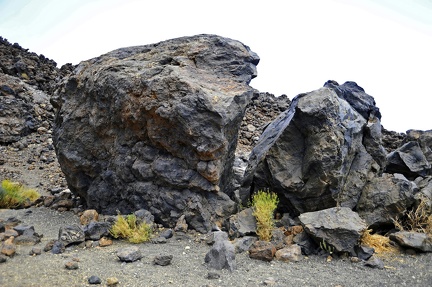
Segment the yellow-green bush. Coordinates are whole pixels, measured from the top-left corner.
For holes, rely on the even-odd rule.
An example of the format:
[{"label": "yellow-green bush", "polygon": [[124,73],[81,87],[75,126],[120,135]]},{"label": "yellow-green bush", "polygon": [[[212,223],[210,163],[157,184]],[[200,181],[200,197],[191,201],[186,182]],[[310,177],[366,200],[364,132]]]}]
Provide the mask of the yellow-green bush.
[{"label": "yellow-green bush", "polygon": [[279,201],[277,195],[274,193],[260,190],[252,196],[252,200],[253,214],[257,221],[257,234],[260,240],[270,241],[272,236],[272,231],[274,227],[274,213],[277,207]]},{"label": "yellow-green bush", "polygon": [[0,193],[0,208],[16,208],[25,205],[29,205],[40,197],[40,194],[34,189],[28,188],[19,183],[13,182],[9,180],[4,180],[1,182]]},{"label": "yellow-green bush", "polygon": [[137,219],[134,214],[128,215],[126,217],[119,214],[115,223],[110,230],[111,235],[115,238],[119,238],[126,239],[132,243],[141,243],[150,240],[152,233],[152,227],[148,224],[144,222],[137,225]]}]

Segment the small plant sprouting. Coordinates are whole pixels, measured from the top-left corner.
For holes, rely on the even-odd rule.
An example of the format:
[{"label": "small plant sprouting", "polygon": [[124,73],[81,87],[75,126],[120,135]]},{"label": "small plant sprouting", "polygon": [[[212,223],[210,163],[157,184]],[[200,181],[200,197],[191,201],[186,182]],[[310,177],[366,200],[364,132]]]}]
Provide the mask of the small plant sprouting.
[{"label": "small plant sprouting", "polygon": [[137,224],[137,220],[136,215],[132,214],[125,216],[118,214],[117,220],[110,230],[110,234],[115,238],[122,238],[127,240],[132,243],[140,243],[144,242],[149,241],[152,234],[152,227],[148,224],[144,222]]},{"label": "small plant sprouting", "polygon": [[328,255],[332,255],[334,251],[334,247],[326,243],[324,239],[323,239],[321,243],[320,241],[320,248],[328,253],[330,254]]},{"label": "small plant sprouting", "polygon": [[252,200],[253,214],[257,221],[257,234],[260,240],[266,241],[270,241],[272,236],[272,231],[274,227],[274,212],[276,209],[279,201],[277,196],[275,193],[267,192],[261,190],[253,195]]}]

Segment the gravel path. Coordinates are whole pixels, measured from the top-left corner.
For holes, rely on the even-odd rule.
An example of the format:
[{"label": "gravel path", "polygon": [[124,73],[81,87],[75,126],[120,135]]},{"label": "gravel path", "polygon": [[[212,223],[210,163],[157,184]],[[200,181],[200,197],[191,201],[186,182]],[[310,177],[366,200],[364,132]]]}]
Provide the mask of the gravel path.
[{"label": "gravel path", "polygon": [[[131,263],[121,263],[115,253],[117,249],[132,245],[123,241],[115,240],[113,245],[106,247],[84,248],[73,246],[66,249],[65,253],[57,255],[44,252],[38,256],[27,255],[33,246],[19,246],[16,255],[5,263],[0,264],[0,286],[8,287],[25,286],[94,286],[88,284],[88,277],[95,275],[102,279],[102,286],[106,286],[107,277],[116,277],[119,281],[118,286],[262,286],[266,284],[273,286],[432,286],[432,253],[412,255],[402,254],[396,257],[384,258],[385,268],[381,270],[366,267],[359,263],[351,263],[349,259],[337,259],[327,262],[325,257],[311,256],[298,263],[289,263],[274,261],[269,263],[248,258],[247,254],[236,254],[237,270],[233,272],[211,270],[204,263],[204,258],[210,247],[197,236],[191,234],[189,238],[170,238],[166,244],[157,244],[147,243],[138,245],[144,256],[141,260]],[[41,242],[37,246],[43,248],[48,241],[57,238],[59,228],[64,225],[78,223],[78,216],[70,212],[60,212],[45,208],[32,208],[28,210],[0,210],[0,219],[15,216],[26,224],[34,225],[36,232],[44,235]],[[172,265],[164,266],[153,265],[153,258],[158,255],[173,255]],[[65,270],[64,263],[74,258],[78,258],[79,270]],[[221,277],[217,279],[207,279],[209,272],[215,272]]]}]

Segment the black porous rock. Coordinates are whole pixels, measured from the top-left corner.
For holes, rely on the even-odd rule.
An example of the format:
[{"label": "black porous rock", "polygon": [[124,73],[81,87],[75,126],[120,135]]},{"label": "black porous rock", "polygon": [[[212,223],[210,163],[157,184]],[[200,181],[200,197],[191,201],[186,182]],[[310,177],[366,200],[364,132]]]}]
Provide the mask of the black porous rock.
[{"label": "black porous rock", "polygon": [[248,84],[256,75],[256,67],[260,59],[248,47],[237,41],[213,35],[199,35],[174,39],[150,45],[122,48],[93,59],[82,62],[59,84],[51,101],[57,111],[53,133],[53,139],[58,159],[71,191],[83,199],[87,208],[93,208],[104,214],[129,214],[139,209],[150,210],[156,222],[172,227],[179,217],[185,213],[188,226],[202,233],[210,232],[213,220],[224,219],[235,212],[236,206],[233,200],[232,171],[239,128],[247,105],[255,91]]}]

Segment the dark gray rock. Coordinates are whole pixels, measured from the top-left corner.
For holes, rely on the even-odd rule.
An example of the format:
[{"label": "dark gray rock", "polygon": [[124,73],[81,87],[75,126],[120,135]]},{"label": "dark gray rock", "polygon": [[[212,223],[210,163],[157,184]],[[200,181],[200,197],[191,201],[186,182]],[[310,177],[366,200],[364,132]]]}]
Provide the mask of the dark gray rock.
[{"label": "dark gray rock", "polygon": [[6,255],[0,254],[0,264],[3,263],[7,262],[8,257]]},{"label": "dark gray rock", "polygon": [[99,240],[101,237],[110,235],[109,229],[111,228],[112,224],[109,222],[97,222],[93,221],[86,225],[83,229],[86,241],[87,240]]},{"label": "dark gray rock", "polygon": [[158,255],[160,256],[156,256],[153,260],[153,264],[157,265],[164,266],[170,265],[173,258],[173,255]]},{"label": "dark gray rock", "polygon": [[[3,84],[0,94],[0,121],[0,143],[7,144],[17,142],[23,137],[31,133],[35,132],[41,127],[50,127],[45,125],[49,122],[52,122],[54,114],[52,106],[49,101],[49,95],[25,83],[20,79],[0,73],[0,83]],[[7,84],[8,89],[5,88]]]},{"label": "dark gray rock", "polygon": [[164,239],[168,239],[172,237],[173,237],[174,232],[173,231],[172,229],[167,229],[163,231],[158,235],[161,237],[166,238]]},{"label": "dark gray rock", "polygon": [[117,250],[116,254],[120,261],[125,262],[133,262],[141,259],[143,256],[141,252],[138,247],[127,247],[125,248],[124,248]]},{"label": "dark gray rock", "polygon": [[19,233],[17,234],[19,235],[23,235],[25,232],[28,235],[33,235],[35,233],[34,226],[21,224],[14,227],[12,228]]},{"label": "dark gray rock", "polygon": [[259,238],[252,236],[244,236],[246,237],[237,238],[233,243],[235,250],[236,253],[242,253],[249,250],[253,243],[259,240],[257,239]]},{"label": "dark gray rock", "polygon": [[256,75],[256,69],[259,59],[248,47],[237,41],[212,35],[200,35],[169,40],[152,45],[123,48],[81,63],[76,68],[58,87],[52,101],[57,111],[53,139],[59,161],[71,191],[84,199],[88,208],[93,208],[105,214],[114,214],[119,210],[123,215],[142,208],[151,211],[157,222],[172,227],[181,215],[185,213],[187,223],[193,228],[203,233],[211,230],[213,220],[223,219],[235,212],[235,204],[230,198],[233,194],[231,182],[235,148],[239,129],[246,106],[254,91],[248,84]]},{"label": "dark gray rock", "polygon": [[139,224],[143,222],[151,226],[154,224],[154,217],[149,210],[141,209],[134,212],[134,213],[137,219],[137,224]]},{"label": "dark gray rock", "polygon": [[317,254],[317,253],[319,249],[319,245],[304,231],[303,232],[296,234],[293,238],[293,242],[301,247],[302,251],[303,254],[308,255]]},{"label": "dark gray rock", "polygon": [[51,243],[53,244],[47,244],[47,246],[43,249],[45,250],[49,248],[49,246],[48,245],[51,245],[51,249],[50,249],[52,254],[60,254],[64,252],[65,250],[65,244],[61,241],[57,240]]},{"label": "dark gray rock", "polygon": [[167,239],[164,237],[159,236],[159,237],[152,239],[151,242],[155,244],[163,244],[167,243]]},{"label": "dark gray rock", "polygon": [[242,237],[247,235],[256,234],[257,224],[255,216],[253,214],[253,208],[247,208],[230,217],[228,221],[229,229],[229,236],[232,238]]},{"label": "dark gray rock", "polygon": [[209,271],[207,274],[206,278],[211,280],[215,279],[219,279],[220,278],[220,274],[216,272],[212,271]]},{"label": "dark gray rock", "polygon": [[230,271],[234,271],[236,268],[235,252],[234,247],[228,240],[228,235],[224,232],[220,231],[216,231],[214,234],[214,240],[215,242],[210,250],[205,257],[205,263],[207,263],[209,267],[215,269],[219,270],[223,269],[227,269]]},{"label": "dark gray rock", "polygon": [[417,141],[419,144],[421,148],[424,155],[429,163],[432,163],[432,130],[423,131],[419,130],[410,130],[406,131],[407,141]]},{"label": "dark gray rock", "polygon": [[85,241],[85,235],[84,231],[80,226],[76,225],[67,225],[69,226],[60,227],[59,232],[58,240],[62,242],[65,246],[72,244],[78,244]]},{"label": "dark gray rock", "polygon": [[401,246],[406,248],[410,248],[424,252],[432,252],[432,236],[428,235],[428,234],[409,231],[399,231],[390,235],[390,239],[397,243]]},{"label": "dark gray rock", "polygon": [[362,260],[368,260],[374,253],[374,248],[366,246],[360,245],[359,245],[355,247],[355,252],[357,255],[356,257]]},{"label": "dark gray rock", "polygon": [[357,213],[346,207],[336,207],[314,212],[304,213],[299,216],[299,219],[305,230],[318,244],[321,243],[331,247],[336,252],[347,252],[353,255],[355,255],[354,247],[357,245],[361,237],[362,233],[367,227],[365,221],[359,217]]},{"label": "dark gray rock", "polygon": [[414,204],[414,194],[416,190],[416,185],[402,176],[395,174],[395,175],[384,173],[381,177],[377,177],[369,181],[365,186],[358,202],[357,209],[358,214],[365,220],[368,226],[373,225],[377,226],[382,225],[392,225],[393,223],[392,218],[400,216],[403,211],[408,209]]},{"label": "dark gray rock", "polygon": [[382,260],[375,256],[371,256],[368,260],[364,262],[364,265],[371,268],[382,269],[384,269],[384,264]]},{"label": "dark gray rock", "polygon": [[387,161],[386,172],[391,173],[399,173],[404,174],[407,178],[414,179],[419,176],[425,177],[430,174],[431,166],[424,154],[418,142],[414,141],[410,141],[401,147],[387,155]]},{"label": "dark gray rock", "polygon": [[354,208],[366,182],[381,173],[385,158],[385,151],[381,145],[380,122],[380,115],[373,99],[354,83],[348,82],[336,88],[328,86],[306,94],[301,94],[293,99],[289,110],[283,113],[267,127],[251,154],[242,187],[239,193],[240,198],[244,203],[249,199],[251,192],[268,188],[278,194],[283,211],[290,212],[296,215],[306,212],[333,207],[337,205]]},{"label": "dark gray rock", "polygon": [[91,284],[101,284],[102,282],[102,280],[97,276],[93,275],[88,278],[88,283]]}]

